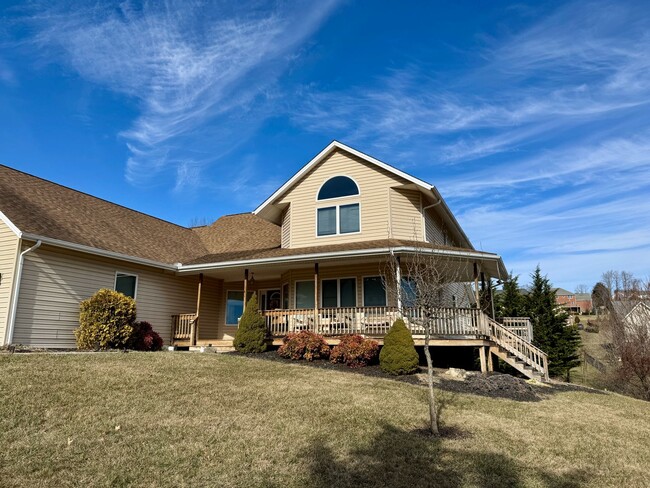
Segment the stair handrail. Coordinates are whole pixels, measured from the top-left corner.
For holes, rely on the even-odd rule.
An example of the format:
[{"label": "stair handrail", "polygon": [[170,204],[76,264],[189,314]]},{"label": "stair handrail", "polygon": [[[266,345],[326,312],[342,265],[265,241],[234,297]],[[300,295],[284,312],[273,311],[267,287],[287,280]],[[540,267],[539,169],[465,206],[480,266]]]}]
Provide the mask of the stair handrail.
[{"label": "stair handrail", "polygon": [[549,380],[548,371],[548,357],[543,351],[530,343],[524,340],[516,334],[512,332],[505,327],[484,314],[486,322],[488,327],[490,339],[536,370],[542,374],[545,380]]}]

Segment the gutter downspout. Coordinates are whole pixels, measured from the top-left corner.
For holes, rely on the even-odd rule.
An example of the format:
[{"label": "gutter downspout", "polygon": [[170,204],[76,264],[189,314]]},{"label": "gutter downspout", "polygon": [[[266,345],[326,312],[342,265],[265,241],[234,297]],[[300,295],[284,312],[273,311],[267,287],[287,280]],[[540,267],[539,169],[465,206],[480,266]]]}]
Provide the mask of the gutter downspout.
[{"label": "gutter downspout", "polygon": [[38,240],[35,245],[20,253],[18,265],[15,280],[16,285],[15,286],[13,299],[9,316],[5,345],[11,345],[13,338],[14,327],[17,308],[24,260],[24,256],[29,253],[34,251],[40,247],[43,241]]}]

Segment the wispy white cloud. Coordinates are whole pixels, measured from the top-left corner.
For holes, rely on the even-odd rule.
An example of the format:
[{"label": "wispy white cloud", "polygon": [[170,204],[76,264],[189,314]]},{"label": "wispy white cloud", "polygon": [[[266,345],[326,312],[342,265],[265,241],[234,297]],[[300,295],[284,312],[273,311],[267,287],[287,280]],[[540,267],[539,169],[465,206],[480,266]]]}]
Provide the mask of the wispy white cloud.
[{"label": "wispy white cloud", "polygon": [[337,4],[334,0],[315,3],[301,2],[293,4],[271,2],[250,4],[222,2],[214,3],[180,1],[109,4],[88,4],[77,2],[52,5],[43,1],[33,4],[26,20],[36,33],[31,42],[47,57],[66,64],[84,78],[112,91],[124,94],[136,101],[138,115],[132,126],[121,133],[131,151],[126,177],[133,182],[145,182],[158,171],[171,166],[177,167],[177,187],[198,182],[202,164],[231,149],[253,131],[272,110],[267,102],[276,81],[295,56],[295,51],[320,25]]},{"label": "wispy white cloud", "polygon": [[10,85],[15,85],[17,82],[17,77],[13,69],[0,57],[0,82]]},{"label": "wispy white cloud", "polygon": [[476,246],[503,254],[518,273],[528,273],[538,262],[567,287],[614,267],[638,269],[640,274],[650,274],[650,261],[640,258],[650,252],[650,117],[650,11],[643,2],[604,1],[567,3],[528,22],[527,26],[500,38],[483,38],[479,59],[468,56],[469,69],[457,74],[423,72],[417,64],[402,67],[361,86],[333,92],[315,84],[307,88],[293,122],[311,131],[335,131],[338,137],[378,152],[378,156],[402,164],[400,158],[413,157],[417,174],[435,183],[448,199]]}]

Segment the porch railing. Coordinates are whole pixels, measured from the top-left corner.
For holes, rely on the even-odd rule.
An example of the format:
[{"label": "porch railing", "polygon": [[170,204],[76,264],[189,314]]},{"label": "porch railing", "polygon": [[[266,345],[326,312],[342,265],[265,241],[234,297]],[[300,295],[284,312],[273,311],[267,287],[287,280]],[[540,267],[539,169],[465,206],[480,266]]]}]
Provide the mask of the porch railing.
[{"label": "porch railing", "polygon": [[172,322],[171,339],[172,345],[178,342],[187,342],[191,345],[194,345],[196,341],[196,322],[197,316],[194,312],[190,314],[184,314],[172,315]]},{"label": "porch railing", "polygon": [[[405,308],[400,316],[398,307],[341,307],[339,308],[300,309],[275,310],[263,312],[267,327],[273,336],[283,336],[291,332],[307,330],[326,335],[361,334],[373,336],[382,336],[386,334],[396,319],[401,316],[414,336],[424,335],[422,324],[425,318],[423,310],[415,308]],[[467,308],[440,308],[430,317],[433,321],[432,335],[441,336],[485,336],[488,332],[484,318],[479,310]]]},{"label": "porch railing", "polygon": [[528,342],[532,342],[533,338],[533,329],[531,321],[528,317],[506,317],[498,320],[504,327],[515,334],[523,339]]}]

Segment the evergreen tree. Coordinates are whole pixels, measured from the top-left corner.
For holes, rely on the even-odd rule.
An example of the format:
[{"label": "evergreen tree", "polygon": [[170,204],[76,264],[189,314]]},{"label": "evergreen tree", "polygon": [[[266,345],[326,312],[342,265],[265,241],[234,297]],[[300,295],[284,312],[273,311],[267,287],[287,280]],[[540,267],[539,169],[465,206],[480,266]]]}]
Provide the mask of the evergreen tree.
[{"label": "evergreen tree", "polygon": [[256,294],[254,293],[246,306],[246,308],[240,320],[238,329],[233,340],[233,345],[238,352],[245,353],[260,353],[266,351],[270,344],[270,336],[264,318],[258,310]]},{"label": "evergreen tree", "polygon": [[518,277],[510,273],[505,281],[504,281],[502,293],[495,296],[495,307],[497,317],[520,317],[525,316],[524,305],[524,298],[519,289]]},{"label": "evergreen tree", "polygon": [[578,349],[580,345],[580,338],[577,328],[573,325],[567,325],[568,314],[557,307],[555,293],[547,277],[543,276],[538,265],[532,276],[533,280],[530,292],[524,299],[526,313],[531,319],[533,326],[533,344],[538,347],[548,355],[549,363],[549,373],[553,376],[563,376],[567,381],[569,378],[569,371],[580,364],[578,353]]}]

